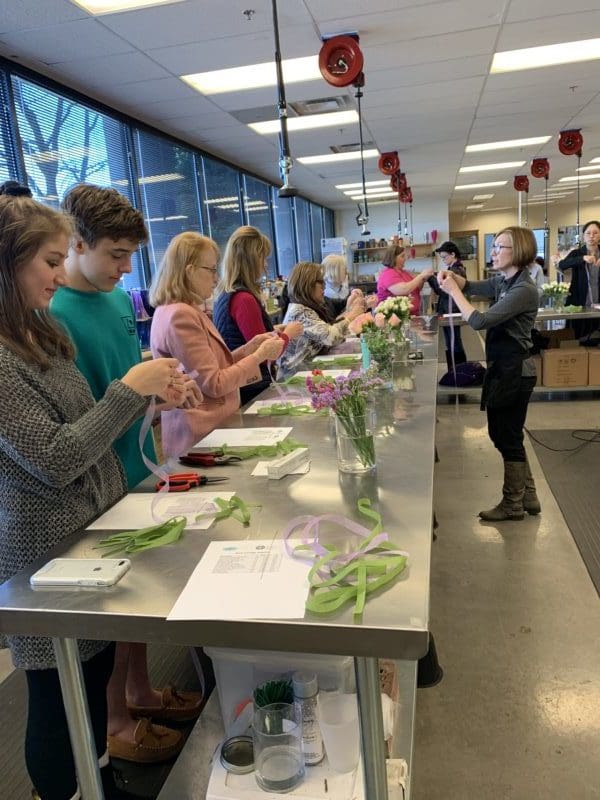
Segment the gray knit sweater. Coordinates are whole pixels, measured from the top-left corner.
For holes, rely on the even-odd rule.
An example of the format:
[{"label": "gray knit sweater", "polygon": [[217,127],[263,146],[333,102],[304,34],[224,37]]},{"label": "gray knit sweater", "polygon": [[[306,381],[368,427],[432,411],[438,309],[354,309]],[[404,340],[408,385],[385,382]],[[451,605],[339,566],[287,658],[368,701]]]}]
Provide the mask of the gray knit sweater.
[{"label": "gray knit sweater", "polygon": [[[145,400],[119,380],[111,383],[103,399],[95,403],[86,380],[71,361],[56,357],[47,371],[29,365],[0,343],[0,582],[3,582],[44,554],[67,536],[84,528],[95,517],[119,499],[127,489],[124,473],[111,445],[145,409]],[[15,667],[27,669],[56,667],[51,639],[38,637],[6,636]],[[89,659],[105,647],[106,642],[81,640],[79,644],[82,660]]]}]

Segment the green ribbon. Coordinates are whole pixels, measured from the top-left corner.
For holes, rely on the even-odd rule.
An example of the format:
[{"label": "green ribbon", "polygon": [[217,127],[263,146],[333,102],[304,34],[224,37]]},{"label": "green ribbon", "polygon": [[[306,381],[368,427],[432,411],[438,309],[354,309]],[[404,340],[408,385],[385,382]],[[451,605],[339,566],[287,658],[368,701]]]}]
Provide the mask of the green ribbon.
[{"label": "green ribbon", "polygon": [[260,416],[302,416],[315,413],[314,409],[309,404],[303,405],[297,405],[287,402],[276,402],[269,406],[261,407],[257,409],[257,414]]},{"label": "green ribbon", "polygon": [[245,528],[249,525],[251,518],[251,513],[250,508],[259,508],[262,506],[255,504],[248,504],[236,495],[229,500],[225,500],[221,498],[214,498],[213,502],[220,509],[217,513],[211,512],[207,512],[200,514],[195,517],[196,521],[209,517],[214,517],[215,521],[226,519],[231,517],[239,521]]},{"label": "green ribbon", "polygon": [[360,353],[355,355],[342,355],[330,360],[322,360],[317,358],[311,362],[311,367],[315,369],[346,368],[351,367],[356,367],[357,363],[361,361],[361,357]]},{"label": "green ribbon", "polygon": [[299,375],[294,375],[282,381],[283,385],[292,386],[306,386],[306,377],[298,376]]},{"label": "green ribbon", "polygon": [[[383,531],[381,515],[371,507],[370,499],[362,498],[358,500],[358,509],[361,514],[372,520],[374,524],[369,535],[362,540],[350,562],[336,566],[334,560],[347,554],[333,545],[322,545],[327,553],[316,560],[309,572],[308,579],[310,588],[306,606],[307,610],[318,614],[330,613],[337,610],[348,602],[354,601],[353,616],[360,616],[363,612],[368,595],[390,584],[406,568],[408,556],[395,553],[380,555],[386,551],[396,551],[401,549],[388,540],[381,542],[374,548],[366,552],[373,539]],[[293,552],[305,558],[309,554],[314,552],[310,545],[298,545]],[[330,573],[330,578],[322,578],[318,573],[325,568]]]},{"label": "green ribbon", "polygon": [[103,558],[122,553],[132,554],[145,550],[160,547],[177,542],[181,537],[187,523],[186,517],[172,517],[163,523],[138,530],[121,532],[100,540],[94,549],[104,549],[108,551],[103,554]]},{"label": "green ribbon", "polygon": [[285,455],[299,448],[304,448],[308,446],[288,436],[287,438],[273,445],[262,445],[253,447],[247,446],[235,446],[231,447],[224,443],[220,449],[220,455],[229,455],[236,456],[243,460],[256,457],[261,458],[273,458]]}]

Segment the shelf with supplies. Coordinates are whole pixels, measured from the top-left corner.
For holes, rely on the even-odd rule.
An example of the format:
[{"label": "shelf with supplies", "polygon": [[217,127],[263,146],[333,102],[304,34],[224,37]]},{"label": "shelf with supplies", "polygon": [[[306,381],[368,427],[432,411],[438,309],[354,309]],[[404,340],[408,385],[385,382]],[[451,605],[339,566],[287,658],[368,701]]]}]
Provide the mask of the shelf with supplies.
[{"label": "shelf with supplies", "polygon": [[[383,255],[390,245],[385,245],[370,247],[351,247],[352,264],[373,263],[381,263]],[[435,248],[434,243],[415,243],[402,245],[408,253],[408,260],[412,260],[411,249],[415,250],[414,259],[426,258],[430,258]]]}]

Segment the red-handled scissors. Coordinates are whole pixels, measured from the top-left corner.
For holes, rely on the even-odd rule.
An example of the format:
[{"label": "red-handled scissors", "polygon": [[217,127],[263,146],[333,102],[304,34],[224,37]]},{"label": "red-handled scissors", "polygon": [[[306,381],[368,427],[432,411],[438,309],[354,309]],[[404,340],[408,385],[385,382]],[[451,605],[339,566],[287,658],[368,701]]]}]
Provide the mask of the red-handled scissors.
[{"label": "red-handled scissors", "polygon": [[168,476],[167,481],[161,480],[156,485],[156,491],[163,489],[168,481],[168,492],[183,492],[188,491],[192,488],[229,480],[227,477],[209,477],[195,473],[177,473]]},{"label": "red-handled scissors", "polygon": [[179,462],[183,465],[188,466],[193,466],[206,467],[227,465],[233,462],[238,462],[242,460],[239,456],[231,455],[224,455],[218,451],[206,453],[190,452],[179,458]]}]

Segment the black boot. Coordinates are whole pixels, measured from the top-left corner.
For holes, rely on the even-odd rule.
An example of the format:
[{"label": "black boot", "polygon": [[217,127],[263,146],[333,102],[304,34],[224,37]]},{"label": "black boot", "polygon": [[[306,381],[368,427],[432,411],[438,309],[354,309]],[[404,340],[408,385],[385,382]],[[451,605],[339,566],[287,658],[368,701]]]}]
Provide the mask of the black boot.
[{"label": "black boot", "polygon": [[531,515],[538,515],[541,511],[541,506],[536,491],[535,482],[530,469],[529,463],[526,461],[525,480],[525,488],[523,500],[523,507],[526,512]]},{"label": "black boot", "polygon": [[522,520],[525,515],[523,504],[525,489],[526,463],[504,461],[504,470],[503,498],[498,505],[491,509],[479,512],[479,517],[486,521]]}]

